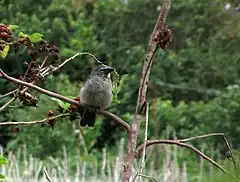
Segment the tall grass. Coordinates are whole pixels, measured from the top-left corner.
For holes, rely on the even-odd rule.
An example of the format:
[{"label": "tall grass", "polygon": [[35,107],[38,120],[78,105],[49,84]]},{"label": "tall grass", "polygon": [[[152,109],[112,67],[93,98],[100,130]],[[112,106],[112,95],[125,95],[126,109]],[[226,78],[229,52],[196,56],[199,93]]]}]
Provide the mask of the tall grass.
[{"label": "tall grass", "polygon": [[[103,149],[102,155],[102,159],[96,163],[79,159],[75,164],[73,168],[71,168],[70,159],[67,152],[66,147],[63,147],[63,159],[57,159],[50,157],[43,161],[39,159],[35,158],[31,155],[27,156],[27,146],[25,145],[14,153],[9,151],[7,156],[9,163],[0,167],[0,171],[7,177],[7,181],[12,182],[49,182],[43,172],[45,168],[53,182],[121,182],[122,172],[124,161],[124,141],[122,140],[119,146],[119,152],[116,157],[112,158],[106,149]],[[157,180],[163,182],[182,182],[195,181],[197,182],[218,181],[214,179],[220,175],[220,173],[215,171],[212,165],[207,163],[201,158],[197,161],[194,162],[194,170],[188,167],[189,160],[185,159],[181,161],[179,159],[179,155],[183,155],[177,146],[172,147],[167,145],[162,145],[164,146],[152,147],[147,150],[146,167],[141,175],[141,182],[145,182]],[[138,172],[141,160],[139,160],[134,164],[132,180]],[[0,147],[0,154],[4,153],[2,147]]]}]

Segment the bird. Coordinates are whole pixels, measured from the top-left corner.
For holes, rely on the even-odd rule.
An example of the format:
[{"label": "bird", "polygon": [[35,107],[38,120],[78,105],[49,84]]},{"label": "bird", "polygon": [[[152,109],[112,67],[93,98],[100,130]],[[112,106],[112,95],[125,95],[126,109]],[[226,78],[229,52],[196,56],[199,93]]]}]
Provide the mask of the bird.
[{"label": "bird", "polygon": [[89,108],[84,108],[80,114],[81,115],[80,124],[83,127],[88,125],[89,127],[93,127],[95,124],[97,112],[98,110],[102,110],[106,109],[111,105],[112,101],[113,94],[112,89],[112,82],[110,77],[110,73],[116,70],[113,67],[105,65],[106,64],[102,64],[97,66],[92,70],[90,75],[85,82],[84,85],[80,90],[80,103],[84,105],[89,106]]}]

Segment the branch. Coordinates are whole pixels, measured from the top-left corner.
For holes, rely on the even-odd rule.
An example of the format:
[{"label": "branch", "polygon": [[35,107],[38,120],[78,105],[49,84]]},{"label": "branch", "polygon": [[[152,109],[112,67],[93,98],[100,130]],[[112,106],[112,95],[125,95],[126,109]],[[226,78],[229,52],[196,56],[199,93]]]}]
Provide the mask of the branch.
[{"label": "branch", "polygon": [[15,96],[11,99],[0,108],[0,112],[6,108],[13,102],[15,101],[17,97]]},{"label": "branch", "polygon": [[[56,98],[71,104],[73,104],[85,107],[85,108],[89,108],[89,107],[79,103],[78,101],[68,98],[56,93],[50,91],[42,88],[38,86],[23,81],[9,76],[0,69],[0,78],[3,78],[11,82],[28,87],[33,89],[41,93],[48,95],[48,96]],[[112,113],[111,113],[108,111],[101,110],[100,112],[99,110],[99,114],[112,118],[114,121],[122,125],[127,131],[128,132],[130,131],[130,127],[129,124],[117,116]]]},{"label": "branch", "polygon": [[67,59],[62,63],[56,67],[53,67],[51,70],[51,68],[44,70],[44,72],[42,74],[43,78],[44,77],[53,72],[59,69],[67,63],[72,60],[76,58],[77,56],[82,55],[88,55],[92,57],[100,64],[102,64],[102,62],[97,59],[94,55],[88,52],[84,52],[82,53],[77,53],[71,57]]},{"label": "branch", "polygon": [[125,167],[123,171],[123,182],[129,182],[131,175],[132,171],[132,167],[135,159],[135,154],[137,139],[141,122],[141,115],[142,109],[146,101],[146,99],[145,101],[148,85],[150,72],[152,64],[152,59],[158,47],[158,42],[155,41],[155,37],[163,32],[164,26],[168,12],[169,8],[170,8],[171,0],[164,0],[163,6],[162,7],[157,21],[151,36],[146,53],[144,57],[140,85],[138,93],[138,97],[135,111],[133,124],[131,126],[131,130],[128,137],[128,146],[127,161]]},{"label": "branch", "polygon": [[65,114],[61,114],[53,117],[46,118],[42,120],[39,120],[27,122],[0,122],[0,126],[8,126],[23,125],[27,126],[31,125],[42,124],[48,122],[49,120],[53,120],[61,117],[69,116],[71,114],[67,113],[63,113]]},{"label": "branch", "polygon": [[[178,146],[187,148],[193,151],[211,163],[219,169],[230,176],[230,177],[236,181],[239,181],[239,179],[234,176],[228,171],[219,164],[209,157],[200,151],[196,148],[188,144],[179,142],[180,141],[174,140],[148,140],[146,146],[147,147],[151,146],[152,145],[161,144],[165,144],[178,145]],[[140,156],[143,151],[144,145],[145,144],[143,144],[139,146],[136,152],[136,156]]]},{"label": "branch", "polygon": [[110,112],[105,110],[103,110],[99,111],[100,114],[105,116],[108,117],[112,118],[113,120],[121,125],[125,128],[128,133],[130,132],[130,125],[125,121],[121,119],[121,118],[114,114]]},{"label": "branch", "polygon": [[226,138],[224,133],[209,133],[211,134],[202,135],[189,138],[185,139],[178,140],[176,141],[184,143],[187,142],[192,141],[192,140],[205,138],[213,136],[221,136],[223,139],[228,149],[229,155],[229,157],[231,157],[233,163],[237,176],[238,176],[237,164],[233,155],[233,153],[230,145],[229,144],[228,140]]},{"label": "branch", "polygon": [[19,90],[17,89],[14,90],[9,92],[3,95],[0,95],[0,99],[4,98],[8,96],[17,92]]},{"label": "branch", "polygon": [[225,134],[221,133],[211,133],[209,134],[203,135],[192,137],[190,138],[177,140],[178,142],[182,142],[183,143],[191,141],[197,139],[206,138],[212,136],[222,136]]}]

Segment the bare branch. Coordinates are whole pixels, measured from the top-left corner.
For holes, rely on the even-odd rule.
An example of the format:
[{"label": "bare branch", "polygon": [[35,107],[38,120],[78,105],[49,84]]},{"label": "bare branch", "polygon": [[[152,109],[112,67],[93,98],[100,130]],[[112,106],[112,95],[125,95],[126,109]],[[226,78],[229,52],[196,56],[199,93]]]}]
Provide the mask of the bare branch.
[{"label": "bare branch", "polygon": [[88,52],[85,52],[81,53],[77,53],[71,57],[67,59],[62,63],[56,67],[53,67],[51,70],[51,68],[44,71],[45,72],[41,75],[44,77],[53,72],[59,69],[67,63],[72,60],[76,58],[77,56],[82,55],[88,55],[94,58],[98,63],[102,64],[102,62],[97,59],[94,55]]},{"label": "bare branch", "polygon": [[125,167],[123,171],[123,182],[129,182],[132,171],[132,166],[135,159],[135,154],[137,138],[139,131],[141,120],[141,115],[142,109],[146,100],[145,101],[147,91],[150,72],[152,64],[152,59],[158,47],[158,43],[154,40],[156,36],[157,35],[163,30],[167,15],[171,4],[171,0],[164,0],[163,6],[162,7],[157,21],[151,36],[146,53],[143,60],[143,65],[140,84],[136,108],[134,116],[134,120],[132,125],[131,126],[131,130],[128,137],[128,146],[127,161]]},{"label": "bare branch", "polygon": [[48,54],[43,61],[40,67],[39,66],[40,69],[43,68],[43,67],[45,64],[49,56]]},{"label": "bare branch", "polygon": [[3,95],[0,95],[0,99],[4,98],[8,96],[17,92],[19,90],[17,89],[14,90],[9,92]]},{"label": "bare branch", "polygon": [[53,117],[46,118],[42,120],[39,120],[27,122],[0,122],[0,126],[10,126],[23,125],[27,126],[31,125],[42,124],[48,122],[50,120],[56,119],[62,117],[68,116],[71,114],[67,113],[63,113],[65,114],[61,114]]},{"label": "bare branch", "polygon": [[[219,169],[230,176],[230,177],[236,181],[239,181],[239,179],[234,176],[228,171],[215,161],[200,151],[196,148],[188,144],[179,142],[180,141],[174,140],[148,140],[146,146],[147,147],[152,146],[150,145],[163,144],[167,144],[176,145],[187,148],[193,151],[211,163]],[[144,145],[145,144],[143,144],[139,146],[136,152],[136,156],[140,156],[143,151]]]},{"label": "bare branch", "polygon": [[177,140],[178,142],[182,142],[183,143],[191,141],[197,139],[206,138],[212,136],[222,136],[225,134],[221,133],[211,133],[209,134],[203,135],[192,137],[190,138]]},{"label": "bare branch", "polygon": [[228,141],[226,138],[224,133],[209,133],[211,134],[202,135],[189,138],[185,139],[178,140],[176,141],[184,143],[187,142],[192,141],[192,140],[205,138],[213,136],[221,136],[223,139],[228,149],[229,155],[229,157],[231,157],[233,164],[237,175],[238,177],[238,173],[237,164],[233,155],[233,153]]},{"label": "bare branch", "polygon": [[99,113],[107,117],[109,117],[113,119],[113,120],[121,125],[125,128],[128,133],[130,132],[130,125],[126,122],[116,115],[110,112],[105,110],[101,110],[100,112],[99,110]]},{"label": "bare branch", "polygon": [[16,79],[12,77],[9,76],[0,69],[0,75],[2,75],[2,79],[3,78],[11,82],[16,83],[20,85],[24,85],[25,86],[33,89],[50,96],[53,97],[57,98],[64,101],[72,104],[78,104],[76,105],[80,104],[76,101],[72,99],[70,99],[61,95],[58,94],[47,90],[32,84],[27,82],[21,81],[23,80]]},{"label": "bare branch", "polygon": [[[24,85],[25,86],[33,89],[39,92],[47,95],[61,100],[67,102],[71,104],[73,104],[81,106],[88,108],[90,107],[80,104],[78,101],[68,98],[56,93],[50,91],[37,86],[30,83],[25,82],[14,78],[9,76],[0,69],[0,78],[3,78],[11,82],[16,83],[20,85]],[[112,113],[111,113],[108,111],[107,111],[101,110],[103,111],[99,111],[99,114],[112,118],[114,121],[122,125],[127,131],[128,132],[130,131],[130,127],[129,124],[117,116]]]},{"label": "bare branch", "polygon": [[15,101],[17,97],[15,96],[11,99],[0,108],[0,112],[1,112],[6,108],[13,102]]},{"label": "bare branch", "polygon": [[143,170],[145,162],[146,148],[147,138],[148,134],[147,136],[148,131],[148,127],[149,113],[149,105],[147,102],[146,106],[146,110],[145,123],[145,132],[144,137],[145,135],[144,140],[144,144],[143,153],[142,162],[141,166],[140,173],[142,173],[142,168]]}]

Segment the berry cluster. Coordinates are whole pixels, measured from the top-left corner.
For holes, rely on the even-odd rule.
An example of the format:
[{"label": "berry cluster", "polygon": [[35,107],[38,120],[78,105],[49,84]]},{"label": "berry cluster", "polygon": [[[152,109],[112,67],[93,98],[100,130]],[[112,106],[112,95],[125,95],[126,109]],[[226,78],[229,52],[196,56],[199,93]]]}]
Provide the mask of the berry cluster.
[{"label": "berry cluster", "polygon": [[12,33],[10,29],[9,29],[7,25],[3,24],[0,24],[0,40],[3,40],[9,42],[7,41],[11,41],[12,37],[11,38]]},{"label": "berry cluster", "polygon": [[172,33],[170,29],[169,29],[167,25],[166,24],[164,28],[159,30],[155,36],[153,40],[157,43],[157,45],[163,49],[163,50],[167,50],[169,47],[172,41]]}]

